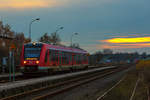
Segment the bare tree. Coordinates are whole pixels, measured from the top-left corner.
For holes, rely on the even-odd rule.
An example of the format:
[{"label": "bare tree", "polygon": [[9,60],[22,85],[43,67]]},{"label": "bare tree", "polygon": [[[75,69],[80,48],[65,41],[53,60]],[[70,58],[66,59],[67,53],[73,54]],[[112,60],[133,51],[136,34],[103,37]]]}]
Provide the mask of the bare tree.
[{"label": "bare tree", "polygon": [[60,42],[61,40],[58,34],[56,33],[58,32],[53,32],[55,33],[51,33],[50,37],[48,34],[49,33],[45,33],[41,38],[40,36],[39,42],[42,42],[56,45],[60,45]]},{"label": "bare tree", "polygon": [[113,54],[113,51],[110,49],[104,49],[103,52],[105,54]]},{"label": "bare tree", "polygon": [[52,40],[50,36],[48,36],[48,33],[45,33],[41,38],[40,36],[39,42],[48,43],[50,44]]},{"label": "bare tree", "polygon": [[59,45],[61,41],[61,40],[58,34],[56,33],[58,32],[53,32],[55,33],[52,33],[50,37],[51,37],[51,43],[55,45]]},{"label": "bare tree", "polygon": [[73,43],[71,47],[74,48],[80,48],[80,47],[79,43]]}]

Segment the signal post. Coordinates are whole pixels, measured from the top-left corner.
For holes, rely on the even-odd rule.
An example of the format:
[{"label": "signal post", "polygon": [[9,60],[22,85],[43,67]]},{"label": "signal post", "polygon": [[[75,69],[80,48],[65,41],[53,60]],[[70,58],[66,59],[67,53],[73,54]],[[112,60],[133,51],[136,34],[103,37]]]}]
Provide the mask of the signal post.
[{"label": "signal post", "polygon": [[[12,43],[10,47],[9,58],[9,80],[11,81],[15,81],[15,69],[14,56],[14,52],[16,48],[17,47],[13,44]],[[11,76],[12,76],[14,76],[12,78],[14,79],[11,79]],[[12,75],[10,74],[14,74]]]}]

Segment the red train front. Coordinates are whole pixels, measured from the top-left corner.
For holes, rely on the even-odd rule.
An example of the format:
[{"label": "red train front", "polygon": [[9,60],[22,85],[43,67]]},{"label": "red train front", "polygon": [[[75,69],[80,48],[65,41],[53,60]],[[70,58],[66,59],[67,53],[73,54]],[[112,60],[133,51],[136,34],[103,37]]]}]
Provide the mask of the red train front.
[{"label": "red train front", "polygon": [[87,52],[84,50],[75,48],[71,48],[63,46],[59,46],[42,43],[38,43],[32,42],[34,43],[29,43],[24,45],[22,49],[21,60],[21,69],[22,69],[24,73],[45,72],[49,72],[57,70],[61,70],[76,69],[86,67],[88,64],[88,52]]}]

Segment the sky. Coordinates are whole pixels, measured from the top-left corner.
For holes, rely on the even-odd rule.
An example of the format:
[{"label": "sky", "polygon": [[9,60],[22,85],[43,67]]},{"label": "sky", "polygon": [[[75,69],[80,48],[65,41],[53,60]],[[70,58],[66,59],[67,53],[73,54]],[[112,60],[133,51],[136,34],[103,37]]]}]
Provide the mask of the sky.
[{"label": "sky", "polygon": [[40,18],[40,21],[37,21],[32,24],[32,40],[36,41],[45,33],[51,33],[56,31],[60,27],[64,27],[64,29],[57,32],[61,38],[63,44],[70,45],[71,37],[75,32],[79,34],[73,36],[73,43],[79,43],[81,48],[86,50],[91,53],[101,50],[106,49],[111,49],[115,52],[137,52],[141,53],[143,52],[150,53],[150,14],[149,10],[150,8],[149,3],[150,5],[150,0],[0,0],[0,19],[6,24],[10,24],[13,30],[17,32],[23,32],[27,38],[29,35],[29,24],[33,19]]}]

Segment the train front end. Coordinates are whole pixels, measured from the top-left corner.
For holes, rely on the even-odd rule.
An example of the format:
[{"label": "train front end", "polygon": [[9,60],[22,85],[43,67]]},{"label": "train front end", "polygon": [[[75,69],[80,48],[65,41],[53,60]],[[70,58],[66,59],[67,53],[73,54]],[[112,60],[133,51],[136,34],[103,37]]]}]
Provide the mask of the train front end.
[{"label": "train front end", "polygon": [[38,72],[38,67],[40,63],[40,57],[42,49],[42,45],[44,44],[38,43],[27,43],[29,44],[25,44],[23,47],[21,57],[21,69],[23,73],[31,73]]}]

